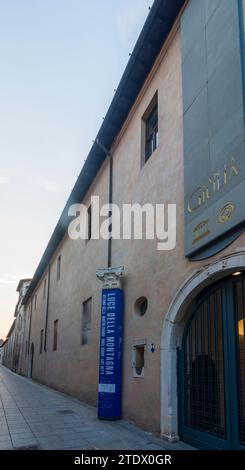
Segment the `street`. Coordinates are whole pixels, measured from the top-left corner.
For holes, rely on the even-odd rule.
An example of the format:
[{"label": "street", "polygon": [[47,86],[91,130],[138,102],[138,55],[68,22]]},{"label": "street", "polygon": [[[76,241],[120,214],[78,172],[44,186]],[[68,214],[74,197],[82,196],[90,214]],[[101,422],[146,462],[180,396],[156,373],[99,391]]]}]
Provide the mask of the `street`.
[{"label": "street", "polygon": [[136,450],[188,450],[193,448],[183,443],[169,443],[151,434],[147,433],[135,426],[123,420],[114,422],[98,421],[96,409],[83,404],[78,400],[24,378],[13,373],[4,367],[0,365],[0,450],[15,449],[67,449],[88,450],[95,449]]}]

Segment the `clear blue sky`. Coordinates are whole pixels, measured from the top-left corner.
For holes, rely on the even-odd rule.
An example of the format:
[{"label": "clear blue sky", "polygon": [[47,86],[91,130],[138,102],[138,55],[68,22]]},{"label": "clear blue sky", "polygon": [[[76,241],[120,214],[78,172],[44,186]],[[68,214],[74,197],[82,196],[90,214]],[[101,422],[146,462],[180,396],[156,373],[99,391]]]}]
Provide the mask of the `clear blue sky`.
[{"label": "clear blue sky", "polygon": [[5,336],[12,321],[17,295],[15,291],[19,279],[33,274],[81,168],[111,100],[139,33],[148,14],[148,8],[153,0],[0,0],[0,171],[0,211],[1,219],[0,242],[0,338]]}]

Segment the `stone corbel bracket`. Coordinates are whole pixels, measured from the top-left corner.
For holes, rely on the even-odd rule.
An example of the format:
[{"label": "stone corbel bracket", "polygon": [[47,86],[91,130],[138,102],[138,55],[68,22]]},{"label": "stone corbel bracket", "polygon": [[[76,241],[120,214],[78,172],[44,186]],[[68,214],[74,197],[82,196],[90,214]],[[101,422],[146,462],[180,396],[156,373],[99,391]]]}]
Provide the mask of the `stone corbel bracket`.
[{"label": "stone corbel bracket", "polygon": [[120,266],[120,267],[111,268],[97,269],[96,271],[96,275],[103,283],[103,289],[122,288],[122,278],[124,275],[124,266]]}]

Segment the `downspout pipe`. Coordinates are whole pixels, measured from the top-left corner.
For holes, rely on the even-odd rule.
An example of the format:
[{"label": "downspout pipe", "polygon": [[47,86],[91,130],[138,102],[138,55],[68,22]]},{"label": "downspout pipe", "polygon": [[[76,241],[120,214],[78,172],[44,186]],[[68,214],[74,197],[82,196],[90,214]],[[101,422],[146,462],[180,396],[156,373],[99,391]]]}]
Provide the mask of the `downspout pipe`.
[{"label": "downspout pipe", "polygon": [[[101,143],[99,139],[96,139],[96,143],[98,146],[104,153],[109,160],[109,202],[110,206],[112,204],[113,196],[113,159],[112,155],[108,149]],[[112,237],[109,237],[108,242],[107,264],[108,269],[109,268],[111,267],[112,255]],[[108,214],[110,218],[112,215],[112,211],[110,210]],[[110,225],[110,232],[112,232],[112,222]]]}]

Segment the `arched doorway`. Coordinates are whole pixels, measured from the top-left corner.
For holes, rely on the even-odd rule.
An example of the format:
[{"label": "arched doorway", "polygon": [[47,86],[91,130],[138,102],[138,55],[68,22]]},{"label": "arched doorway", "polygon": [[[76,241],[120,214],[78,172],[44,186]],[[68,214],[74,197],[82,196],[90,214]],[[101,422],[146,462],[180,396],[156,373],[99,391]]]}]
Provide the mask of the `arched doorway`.
[{"label": "arched doorway", "polygon": [[178,358],[179,419],[180,427],[180,437],[198,447],[232,449],[245,447],[245,372],[244,368],[245,352],[244,326],[245,322],[245,275],[239,275],[223,280],[200,294],[194,302],[191,317],[187,324]]},{"label": "arched doorway", "polygon": [[[176,293],[164,317],[161,340],[161,433],[163,437],[171,441],[179,440],[179,438],[184,438],[179,417],[182,406],[178,397],[177,370],[177,351],[183,349],[183,339],[186,334],[189,322],[194,314],[193,309],[196,302],[202,300],[202,296],[208,295],[210,289],[215,288],[218,282],[226,282],[227,278],[237,280],[233,275],[236,271],[245,272],[245,249],[241,249],[223,258],[218,259],[215,263],[208,265],[195,271],[185,280]],[[236,390],[237,424],[236,429],[237,437],[239,433],[240,443],[244,438],[244,397],[241,392],[241,384],[244,378],[238,375],[236,363],[231,369],[236,375],[235,380],[237,384]],[[244,354],[240,346],[241,326],[242,322],[233,324],[233,357],[234,361],[242,363],[242,357]],[[236,315],[241,315],[242,308],[240,299],[239,309],[235,312],[235,305],[237,305],[237,300],[241,298],[241,287],[238,293],[233,289],[233,299],[231,295],[226,296],[226,302],[232,299],[233,321]],[[202,372],[205,376],[205,369],[213,370],[213,386],[211,380],[210,388],[214,387],[215,377],[215,369],[212,365],[212,363],[208,364],[208,358],[203,359],[204,364]],[[226,366],[225,380],[232,381],[228,374]],[[196,441],[196,447],[202,447],[202,443]],[[234,402],[231,406],[233,415],[234,415]],[[203,447],[208,448],[208,444],[204,442]],[[198,358],[196,364],[202,360]],[[200,380],[196,374],[196,381]],[[215,404],[215,399],[210,411]],[[224,334],[227,334],[227,326]],[[206,431],[200,431],[207,435]],[[231,293],[231,283],[230,285],[230,295]],[[215,397],[215,387],[213,391]],[[244,369],[241,366],[239,370]],[[234,348],[234,341],[236,345]]]}]

